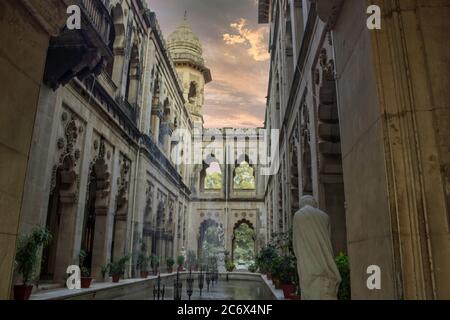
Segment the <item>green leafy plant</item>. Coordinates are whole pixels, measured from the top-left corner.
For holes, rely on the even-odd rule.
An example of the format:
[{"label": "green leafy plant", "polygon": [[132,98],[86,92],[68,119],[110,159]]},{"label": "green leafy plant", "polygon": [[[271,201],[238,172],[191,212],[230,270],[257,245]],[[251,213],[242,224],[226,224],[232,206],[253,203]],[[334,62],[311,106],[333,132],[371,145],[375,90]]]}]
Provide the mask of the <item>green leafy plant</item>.
[{"label": "green leafy plant", "polygon": [[346,255],[342,252],[340,252],[338,256],[337,256],[335,260],[341,276],[342,280],[339,288],[338,295],[338,299],[341,300],[350,300],[351,298],[350,274],[349,259],[347,255]]},{"label": "green leafy plant", "polygon": [[256,265],[262,274],[263,273],[272,273],[275,261],[277,260],[279,256],[275,246],[270,244],[269,245],[261,249],[260,253],[259,254],[256,259]]},{"label": "green leafy plant", "polygon": [[79,253],[79,265],[82,277],[86,277],[86,278],[90,277],[90,271],[85,265],[85,261],[87,257],[87,255],[86,251],[82,250]]},{"label": "green leafy plant", "polygon": [[101,272],[103,281],[107,280],[106,279],[106,275],[108,274],[109,270],[109,264],[106,265],[101,268]]},{"label": "green leafy plant", "polygon": [[232,272],[234,271],[236,267],[232,260],[228,260],[226,263],[226,268],[227,272]]},{"label": "green leafy plant", "polygon": [[183,266],[185,261],[185,257],[182,255],[181,255],[177,257],[177,263],[179,267],[182,267]]},{"label": "green leafy plant", "polygon": [[171,257],[169,257],[166,261],[166,265],[168,269],[172,269],[175,263],[174,259]]},{"label": "green leafy plant", "polygon": [[131,256],[127,255],[117,260],[110,263],[109,265],[109,269],[110,275],[115,276],[123,276],[125,273],[130,257]]},{"label": "green leafy plant", "polygon": [[150,262],[153,273],[156,274],[158,270],[159,266],[159,262],[160,260],[158,256],[154,255],[153,254],[150,258]]},{"label": "green leafy plant", "polygon": [[136,264],[137,269],[144,272],[147,271],[149,263],[149,257],[148,257],[142,252],[138,255],[137,259]]},{"label": "green leafy plant", "polygon": [[258,270],[258,268],[256,264],[253,264],[248,267],[248,271],[252,273],[256,273]]},{"label": "green leafy plant", "polygon": [[22,277],[23,284],[26,285],[28,284],[30,280],[33,280],[39,261],[39,254],[43,248],[47,246],[50,242],[52,240],[52,236],[47,228],[43,228],[39,227],[41,228],[36,228],[28,235],[20,237],[18,243],[16,257],[15,259],[16,263],[16,268],[18,272]]},{"label": "green leafy plant", "polygon": [[273,276],[280,280],[282,284],[295,284],[296,280],[297,273],[296,264],[296,258],[290,255],[285,255],[287,256],[282,256],[277,258],[273,267]]}]

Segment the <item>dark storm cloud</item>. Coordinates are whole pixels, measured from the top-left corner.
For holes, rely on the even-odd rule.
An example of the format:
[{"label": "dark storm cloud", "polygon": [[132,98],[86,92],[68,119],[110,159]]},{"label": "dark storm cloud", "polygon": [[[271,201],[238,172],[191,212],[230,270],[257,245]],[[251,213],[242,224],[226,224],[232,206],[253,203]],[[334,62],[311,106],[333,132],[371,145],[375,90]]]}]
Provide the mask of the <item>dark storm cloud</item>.
[{"label": "dark storm cloud", "polygon": [[155,11],[164,34],[166,38],[180,23],[187,9],[189,23],[194,31],[201,39],[203,46],[205,60],[213,75],[213,82],[208,85],[205,91],[205,101],[204,114],[207,127],[235,127],[262,126],[264,121],[265,99],[267,88],[268,69],[267,36],[267,28],[257,24],[257,0],[153,0],[149,2],[150,8]]}]

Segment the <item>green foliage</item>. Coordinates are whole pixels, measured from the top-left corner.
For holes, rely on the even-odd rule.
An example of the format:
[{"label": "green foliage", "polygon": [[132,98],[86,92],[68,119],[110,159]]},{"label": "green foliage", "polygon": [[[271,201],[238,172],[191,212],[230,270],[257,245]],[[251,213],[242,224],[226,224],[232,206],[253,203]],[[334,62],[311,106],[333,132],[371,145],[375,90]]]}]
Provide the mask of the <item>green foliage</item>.
[{"label": "green foliage", "polygon": [[149,260],[151,259],[144,254],[146,253],[140,252],[137,258],[136,265],[137,269],[138,269],[141,271],[147,271],[149,264]]},{"label": "green foliage", "polygon": [[204,181],[204,189],[209,190],[221,190],[222,188],[222,173],[220,172],[213,172],[208,174],[207,174]]},{"label": "green foliage", "polygon": [[254,245],[255,245],[254,238],[254,230],[246,224],[241,224],[234,232],[235,243],[234,254],[234,260],[239,264],[251,265],[255,262],[255,258]]},{"label": "green foliage", "polygon": [[251,264],[253,265],[250,265],[248,269],[250,271],[248,272],[255,273],[258,271],[258,268],[256,264]]},{"label": "green foliage", "polygon": [[185,257],[182,255],[181,255],[177,257],[177,263],[179,267],[183,266],[185,261]]},{"label": "green foliage", "polygon": [[269,245],[261,249],[259,254],[256,259],[256,265],[260,271],[260,272],[265,273],[272,273],[273,268],[274,264],[279,257],[279,255],[274,245],[269,244]]},{"label": "green foliage", "polygon": [[123,276],[125,273],[130,257],[131,256],[127,255],[123,257],[115,261],[114,261],[109,264],[109,269],[110,275],[114,276],[117,275]]},{"label": "green foliage", "polygon": [[51,242],[52,236],[47,228],[34,228],[30,235],[23,236],[19,238],[17,249],[16,258],[15,257],[16,264],[16,268],[19,274],[21,274],[24,285],[28,284],[28,282],[34,278],[35,274],[39,261],[39,254],[43,248],[47,246]]},{"label": "green foliage", "polygon": [[154,255],[153,254],[150,258],[150,264],[152,269],[155,270],[159,267],[159,262],[160,260],[158,256]]},{"label": "green foliage", "polygon": [[289,255],[281,256],[276,258],[273,265],[272,271],[272,275],[280,280],[284,284],[293,284],[297,282],[296,280],[297,276],[296,261],[295,257]]},{"label": "green foliage", "polygon": [[342,280],[342,281],[339,288],[338,295],[338,299],[341,300],[350,300],[351,298],[350,274],[349,259],[347,255],[346,255],[342,252],[340,252],[338,256],[337,256],[335,260],[341,276]]},{"label": "green foliage", "polygon": [[109,268],[109,264],[106,265],[101,268],[102,279],[105,281],[106,279],[106,275],[108,274]]},{"label": "green foliage", "polygon": [[171,269],[171,267],[172,269],[175,263],[175,260],[171,257],[170,257],[166,260],[166,264],[167,268]]},{"label": "green foliage", "polygon": [[226,268],[227,272],[232,272],[234,271],[236,267],[234,263],[230,260],[229,259],[226,263]]},{"label": "green foliage", "polygon": [[202,244],[202,252],[204,256],[203,258],[209,257],[217,255],[219,251],[223,249],[222,246],[223,245],[220,241],[218,235],[218,228],[215,226],[211,227],[210,227],[205,231],[204,240]]},{"label": "green foliage", "polygon": [[270,245],[271,245],[277,249],[282,255],[294,255],[292,243],[292,229],[291,229],[287,232],[273,233],[272,235],[272,239],[270,243]]},{"label": "green foliage", "polygon": [[254,170],[247,162],[243,161],[235,170],[234,185],[234,189],[248,190],[252,190],[255,189],[255,185]]},{"label": "green foliage", "polygon": [[90,273],[89,269],[85,266],[85,261],[87,257],[87,253],[83,250],[82,249],[79,253],[79,265],[82,277],[90,277]]}]

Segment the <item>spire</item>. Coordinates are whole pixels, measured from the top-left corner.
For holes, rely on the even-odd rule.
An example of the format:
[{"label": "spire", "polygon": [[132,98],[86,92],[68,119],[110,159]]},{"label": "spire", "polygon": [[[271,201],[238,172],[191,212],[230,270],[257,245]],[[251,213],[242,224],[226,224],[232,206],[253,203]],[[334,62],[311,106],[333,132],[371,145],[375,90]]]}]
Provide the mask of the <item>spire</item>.
[{"label": "spire", "polygon": [[185,10],[184,17],[184,21],[187,21],[188,17],[188,12],[189,11]]}]

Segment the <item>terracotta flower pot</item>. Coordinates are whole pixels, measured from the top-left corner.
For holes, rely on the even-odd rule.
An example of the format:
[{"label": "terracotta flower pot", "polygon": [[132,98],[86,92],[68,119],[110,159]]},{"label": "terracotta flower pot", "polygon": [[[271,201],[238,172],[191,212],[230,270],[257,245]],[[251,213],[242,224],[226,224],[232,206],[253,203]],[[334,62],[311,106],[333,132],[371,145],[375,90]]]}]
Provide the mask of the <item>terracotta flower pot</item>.
[{"label": "terracotta flower pot", "polygon": [[118,275],[113,275],[112,277],[113,283],[118,283],[120,281],[120,277],[122,276]]},{"label": "terracotta flower pot", "polygon": [[283,291],[285,299],[289,299],[291,295],[295,293],[296,286],[292,284],[281,284],[281,287]]},{"label": "terracotta flower pot", "polygon": [[171,267],[167,269],[167,271],[169,274],[173,273],[173,267]]},{"label": "terracotta flower pot", "polygon": [[144,279],[146,279],[148,277],[149,273],[148,271],[141,271],[140,273],[140,277]]},{"label": "terracotta flower pot", "polygon": [[179,266],[178,269],[179,273],[180,272],[184,271],[183,266]]},{"label": "terracotta flower pot", "polygon": [[81,287],[82,289],[86,289],[90,288],[93,278],[91,277],[81,277]]},{"label": "terracotta flower pot", "polygon": [[29,300],[30,297],[33,289],[33,286],[27,285],[15,285],[14,288],[14,299],[17,300]]},{"label": "terracotta flower pot", "polygon": [[301,300],[301,296],[296,294],[291,294],[289,297],[290,300]]}]

